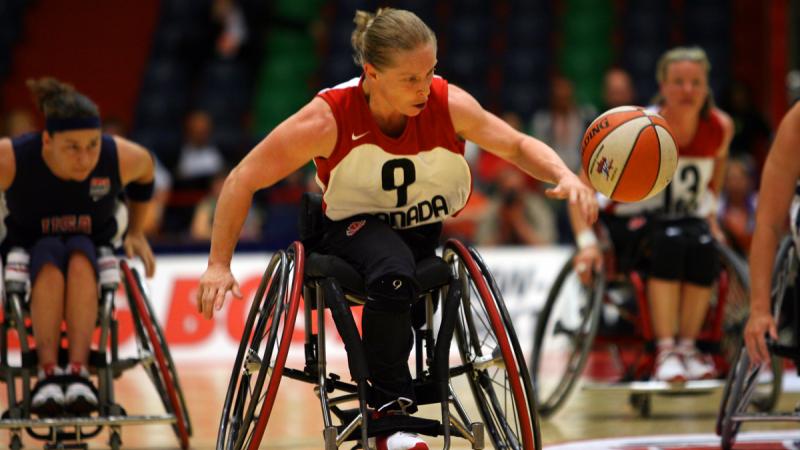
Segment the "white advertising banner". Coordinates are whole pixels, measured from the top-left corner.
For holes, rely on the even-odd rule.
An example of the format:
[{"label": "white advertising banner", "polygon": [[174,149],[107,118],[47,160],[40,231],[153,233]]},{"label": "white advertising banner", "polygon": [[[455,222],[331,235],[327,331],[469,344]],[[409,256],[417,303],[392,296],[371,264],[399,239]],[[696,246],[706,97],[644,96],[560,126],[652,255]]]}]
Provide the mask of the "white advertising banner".
[{"label": "white advertising banner", "polygon": [[[228,364],[235,357],[250,304],[269,260],[269,253],[236,255],[232,261],[232,270],[240,285],[244,300],[228,298],[222,310],[216,312],[211,320],[204,319],[197,311],[195,296],[200,277],[206,266],[206,257],[201,255],[183,256],[158,255],[156,275],[147,281],[148,294],[157,318],[165,333],[173,357],[178,361],[202,361],[212,359]],[[542,248],[486,248],[479,251],[498,284],[513,320],[520,342],[527,351],[532,341],[535,314],[541,309],[550,286],[571,250],[565,247],[546,247]],[[124,294],[117,297],[117,317],[120,323],[119,332],[120,347],[123,352],[135,351],[134,333]],[[304,338],[304,326],[301,309],[298,314],[293,341],[298,347],[290,356],[302,358],[302,345]],[[331,342],[338,340],[334,330],[328,333]],[[337,354],[333,344],[328,353]],[[357,309],[354,314],[361,315]]]}]

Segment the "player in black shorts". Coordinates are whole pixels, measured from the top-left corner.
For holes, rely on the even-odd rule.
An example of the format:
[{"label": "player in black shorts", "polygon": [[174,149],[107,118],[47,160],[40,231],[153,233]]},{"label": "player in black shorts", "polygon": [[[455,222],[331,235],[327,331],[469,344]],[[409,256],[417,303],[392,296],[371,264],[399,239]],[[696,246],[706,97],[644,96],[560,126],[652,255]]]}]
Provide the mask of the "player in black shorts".
[{"label": "player in black shorts", "polygon": [[[0,188],[5,194],[7,215],[4,219],[6,234],[2,246],[4,256],[23,266],[28,257],[31,284],[30,309],[39,367],[37,384],[33,391],[32,410],[40,416],[50,416],[63,413],[86,414],[97,408],[96,392],[88,377],[88,356],[97,317],[98,248],[123,245],[128,257],[141,256],[149,276],[155,268],[153,255],[141,228],[141,217],[152,193],[154,170],[153,159],[146,149],[122,138],[102,134],[98,108],[90,99],[70,86],[52,78],[44,78],[27,83],[45,120],[45,130],[10,139],[0,139]],[[61,322],[65,321],[68,344],[68,366],[58,367]],[[119,204],[123,191],[128,200],[128,210]]]}]

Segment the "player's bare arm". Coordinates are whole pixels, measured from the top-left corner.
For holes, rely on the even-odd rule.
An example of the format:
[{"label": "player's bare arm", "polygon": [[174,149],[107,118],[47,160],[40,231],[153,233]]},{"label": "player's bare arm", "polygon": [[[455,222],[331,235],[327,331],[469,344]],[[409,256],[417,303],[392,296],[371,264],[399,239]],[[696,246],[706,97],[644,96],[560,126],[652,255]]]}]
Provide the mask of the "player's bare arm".
[{"label": "player's bare arm", "polygon": [[0,141],[0,189],[5,190],[10,186],[13,181],[16,172],[15,159],[11,140],[7,138],[2,138]]},{"label": "player's bare arm", "polygon": [[547,195],[555,198],[568,199],[570,203],[579,205],[583,215],[591,223],[597,219],[597,202],[593,191],[578,179],[566,166],[553,149],[537,139],[519,132],[493,114],[483,109],[479,103],[472,96],[462,89],[451,84],[449,88],[449,107],[455,130],[461,136],[474,142],[483,148],[516,165],[533,177],[548,182],[556,184],[556,188],[546,190]]},{"label": "player's bare arm", "polygon": [[755,364],[770,360],[763,335],[769,333],[773,338],[777,338],[777,332],[770,310],[770,287],[775,255],[778,243],[785,231],[786,218],[800,172],[800,159],[795,155],[800,144],[800,103],[798,103],[786,114],[779,127],[775,139],[764,166],[756,216],[756,226],[750,251],[751,304],[750,309],[750,317],[745,330],[745,339],[749,355]]},{"label": "player's bare arm", "polygon": [[[114,138],[118,151],[119,171],[123,187],[133,183],[144,185],[154,183],[155,165],[153,158],[145,148],[134,142],[115,136]],[[153,276],[155,269],[155,257],[144,233],[144,222],[149,201],[136,201],[129,198],[128,205],[129,215],[128,228],[123,245],[127,258],[138,256],[143,260],[146,276]]]},{"label": "player's bare arm", "polygon": [[201,280],[197,298],[198,309],[207,319],[213,315],[213,308],[221,309],[226,293],[231,290],[235,296],[242,297],[238,286],[230,271],[230,263],[237,238],[249,210],[253,195],[257,190],[271,186],[300,168],[314,157],[327,157],[333,151],[337,137],[337,126],[331,110],[327,103],[319,98],[314,98],[311,102],[278,126],[258,144],[250,152],[228,175],[219,197],[214,217],[208,268]]}]

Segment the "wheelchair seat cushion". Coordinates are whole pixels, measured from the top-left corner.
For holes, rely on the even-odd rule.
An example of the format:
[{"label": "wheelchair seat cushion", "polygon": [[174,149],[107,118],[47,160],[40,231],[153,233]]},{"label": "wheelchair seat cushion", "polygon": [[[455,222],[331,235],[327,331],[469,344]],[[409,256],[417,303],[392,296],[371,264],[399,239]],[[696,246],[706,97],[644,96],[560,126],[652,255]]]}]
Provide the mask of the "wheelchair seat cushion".
[{"label": "wheelchair seat cushion", "polygon": [[[331,277],[336,279],[344,291],[360,296],[365,296],[366,288],[363,278],[354,268],[340,257],[316,253],[312,253],[306,258],[305,269],[305,276],[309,280]],[[449,265],[438,257],[430,257],[417,262],[416,276],[421,288],[420,292],[424,293],[444,285],[449,282],[451,273]]]}]

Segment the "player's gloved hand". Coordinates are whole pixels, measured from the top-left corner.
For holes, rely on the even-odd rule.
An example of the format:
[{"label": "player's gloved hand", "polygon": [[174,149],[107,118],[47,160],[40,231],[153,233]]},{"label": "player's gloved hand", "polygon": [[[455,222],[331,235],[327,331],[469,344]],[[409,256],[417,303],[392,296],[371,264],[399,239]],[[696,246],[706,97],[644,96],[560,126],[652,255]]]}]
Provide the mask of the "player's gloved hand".
[{"label": "player's gloved hand", "polygon": [[207,319],[213,318],[214,310],[220,310],[224,303],[226,296],[229,290],[235,297],[242,299],[242,296],[239,285],[231,272],[229,267],[216,264],[210,264],[200,279],[200,284],[198,289],[196,298],[198,311]]}]

